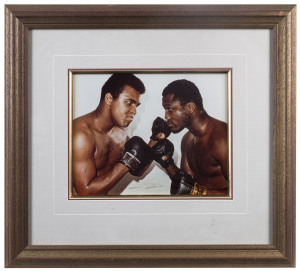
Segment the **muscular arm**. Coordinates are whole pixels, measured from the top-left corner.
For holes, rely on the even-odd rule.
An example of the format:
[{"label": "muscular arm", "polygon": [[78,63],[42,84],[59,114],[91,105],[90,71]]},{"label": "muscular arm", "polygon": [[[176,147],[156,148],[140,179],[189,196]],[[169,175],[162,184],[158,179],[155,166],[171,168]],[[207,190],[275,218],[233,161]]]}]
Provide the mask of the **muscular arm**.
[{"label": "muscular arm", "polygon": [[76,191],[78,195],[104,195],[117,184],[120,179],[125,175],[128,170],[128,168],[118,162],[111,170],[104,174],[97,176],[97,171],[95,162],[94,158],[95,146],[94,138],[93,134],[91,134],[84,132],[80,131],[74,133],[73,142],[73,184]]},{"label": "muscular arm", "polygon": [[227,137],[224,137],[217,139],[214,147],[214,158],[219,162],[221,169],[223,175],[227,182],[228,182],[228,159],[228,148]]},{"label": "muscular arm", "polygon": [[[221,167],[222,173],[226,180],[228,181],[228,175],[227,154],[227,145],[226,138],[223,138],[223,140],[220,139],[216,141],[214,153],[215,159],[219,161]],[[183,139],[181,145],[182,158],[181,159],[181,171],[190,175],[194,178],[195,178],[195,174],[190,167],[188,163],[187,156],[187,148],[186,148],[189,135],[187,134],[186,134]],[[227,188],[217,189],[212,189],[206,188],[206,195],[227,195]],[[202,177],[203,179],[207,178],[209,180],[207,181],[204,180],[204,183],[208,182],[210,179],[210,181],[214,178],[219,179],[218,175],[213,177]],[[194,181],[198,183],[197,179]]]},{"label": "muscular arm", "polygon": [[[201,183],[203,183],[207,190],[207,195],[211,195],[215,196],[220,195],[228,195],[228,164],[227,137],[225,129],[220,131],[221,132],[215,133],[215,137],[212,145],[212,155],[215,160],[219,164],[219,168],[221,175],[201,176]],[[217,186],[212,186],[209,184],[217,184]],[[225,179],[226,183],[223,183]],[[222,175],[224,178],[223,180]]]},{"label": "muscular arm", "polygon": [[[193,174],[189,167],[188,166],[184,149],[185,149],[185,142],[184,137],[182,141],[181,148],[182,154],[181,167],[181,171],[188,173],[193,176]],[[173,164],[171,164],[167,167],[165,169],[170,178],[172,179],[176,173],[180,171],[180,170],[176,165],[174,162]],[[167,157],[162,157],[162,159],[167,159]]]},{"label": "muscular arm", "polygon": [[[228,184],[229,177],[228,168],[228,160],[227,145],[227,141],[225,137],[216,141],[214,148],[214,158],[219,162],[222,174]],[[228,195],[228,187],[220,189],[207,189],[207,195],[215,195],[213,196],[222,195]],[[214,178],[218,178],[217,176]]]},{"label": "muscular arm", "polygon": [[181,164],[180,169],[184,172],[194,177],[194,173],[191,169],[188,163],[187,156],[187,143],[189,135],[189,133],[185,134],[182,140],[181,145],[181,156],[182,154],[181,160]]}]

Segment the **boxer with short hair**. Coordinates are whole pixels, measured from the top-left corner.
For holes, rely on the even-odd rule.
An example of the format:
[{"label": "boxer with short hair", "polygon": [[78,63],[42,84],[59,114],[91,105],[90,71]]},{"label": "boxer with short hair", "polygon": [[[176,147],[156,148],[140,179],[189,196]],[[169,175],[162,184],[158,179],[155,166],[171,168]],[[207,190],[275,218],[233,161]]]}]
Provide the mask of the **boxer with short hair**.
[{"label": "boxer with short hair", "polygon": [[145,93],[145,87],[141,80],[132,74],[128,73],[119,73],[111,76],[103,86],[99,105],[94,111],[73,120],[73,187],[77,195],[106,195],[120,180],[128,171],[134,175],[139,175],[147,164],[152,161],[151,151],[147,144],[140,137],[133,137],[130,140],[125,128],[128,127],[133,120],[140,102],[139,103],[140,94]]},{"label": "boxer with short hair", "polygon": [[174,150],[173,144],[164,136],[160,136],[164,133],[156,129],[157,136],[153,136],[158,142],[154,144],[152,149],[156,161],[164,167],[172,180],[170,194],[211,195],[228,195],[228,156],[227,133],[227,124],[208,115],[204,109],[201,95],[199,90],[194,83],[184,79],[172,82],[163,90],[162,97],[163,95],[162,104],[165,110],[165,116],[166,122],[172,133],[178,133],[187,127],[188,131],[184,136],[181,143],[181,148],[182,156],[180,170],[174,163],[172,157]]}]

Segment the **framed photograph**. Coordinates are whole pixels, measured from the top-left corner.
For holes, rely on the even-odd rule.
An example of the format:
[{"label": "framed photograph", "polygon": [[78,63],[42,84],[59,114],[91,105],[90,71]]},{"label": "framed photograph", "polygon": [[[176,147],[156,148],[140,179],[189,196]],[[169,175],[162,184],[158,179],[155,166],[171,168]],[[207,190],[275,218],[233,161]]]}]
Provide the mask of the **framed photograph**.
[{"label": "framed photograph", "polygon": [[295,263],[296,83],[296,5],[158,5],[6,5],[5,10],[5,222],[5,266],[11,267],[294,267]]},{"label": "framed photograph", "polygon": [[[231,76],[232,72],[231,68],[223,69],[216,69],[154,70],[69,70],[69,159],[69,199],[94,198],[107,198],[107,196],[162,196],[158,199],[163,199],[170,195],[171,180],[164,168],[151,157],[151,165],[139,176],[135,176],[129,173],[122,177],[114,187],[103,197],[99,191],[97,195],[89,194],[80,195],[75,188],[73,172],[76,172],[76,154],[72,144],[74,137],[73,123],[79,121],[84,116],[90,116],[91,112],[99,111],[101,92],[101,88],[111,76],[126,76],[132,74],[141,80],[146,89],[145,93],[139,96],[139,106],[134,114],[134,119],[129,125],[125,124],[121,131],[126,131],[128,136],[137,136],[150,143],[152,133],[151,129],[155,118],[165,119],[165,111],[162,104],[163,100],[162,92],[172,81],[184,88],[185,84],[193,86],[197,91],[201,89],[200,97],[206,104],[203,109],[212,121],[218,120],[230,127],[226,130],[225,137],[226,143],[224,147],[226,170],[226,174],[216,174],[216,161],[212,160],[210,183],[217,182],[226,178],[224,182],[226,189],[222,186],[217,188],[217,183],[208,191],[208,195],[195,195],[200,200],[220,197],[224,199],[231,198],[232,183],[231,178],[231,142]],[[181,142],[188,129],[182,128],[178,131],[170,133],[168,141],[174,149],[172,157],[174,164],[180,168],[181,154]],[[192,195],[186,194],[177,194],[182,200],[185,195],[190,199]],[[105,169],[106,162],[97,168],[98,171]],[[195,112],[188,120],[197,118]],[[118,161],[120,154],[115,157],[114,164]],[[105,119],[101,117],[101,124]],[[99,155],[101,159],[106,155]],[[186,91],[182,91],[186,97]],[[208,156],[203,159],[209,160]]]}]

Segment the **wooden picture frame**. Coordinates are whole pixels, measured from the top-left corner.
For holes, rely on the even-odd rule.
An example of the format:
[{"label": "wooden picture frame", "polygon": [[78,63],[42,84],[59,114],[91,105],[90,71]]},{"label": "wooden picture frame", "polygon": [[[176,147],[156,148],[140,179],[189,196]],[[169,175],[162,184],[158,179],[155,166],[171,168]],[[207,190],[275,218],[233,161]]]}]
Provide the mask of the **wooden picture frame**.
[{"label": "wooden picture frame", "polygon": [[[225,5],[179,5],[143,5],[139,6],[131,5],[110,6],[92,5],[6,5],[5,11],[5,161],[5,267],[188,267],[295,267],[295,199],[296,159],[296,63],[295,57],[296,45],[296,5],[290,5]],[[29,168],[30,112],[30,84],[29,80],[30,70],[30,45],[29,34],[32,29],[205,29],[271,29],[273,41],[272,47],[273,111],[273,216],[273,240],[271,245],[222,245],[146,246],[116,246],[33,246],[29,244],[29,206],[30,172]]]}]

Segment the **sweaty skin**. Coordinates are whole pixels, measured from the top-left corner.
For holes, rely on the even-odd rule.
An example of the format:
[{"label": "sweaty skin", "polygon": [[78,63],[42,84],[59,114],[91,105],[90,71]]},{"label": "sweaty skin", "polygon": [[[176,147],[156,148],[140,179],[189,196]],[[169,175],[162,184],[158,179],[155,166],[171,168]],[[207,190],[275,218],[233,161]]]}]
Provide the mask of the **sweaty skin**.
[{"label": "sweaty skin", "polygon": [[73,122],[73,185],[76,191],[77,195],[104,195],[108,193],[129,170],[122,164],[117,162],[123,149],[125,143],[129,138],[125,128],[129,126],[135,116],[140,94],[132,87],[125,85],[123,92],[115,99],[107,92],[105,98],[94,111],[76,119]]},{"label": "sweaty skin", "polygon": [[[182,106],[179,100],[173,100],[173,94],[168,94],[163,99],[163,106],[165,110],[165,118],[172,132],[177,133],[186,128],[189,130],[184,136],[181,143],[181,150],[182,154],[181,165],[181,170],[186,173],[190,174],[199,184],[207,188],[207,195],[228,195],[228,165],[227,132],[227,124],[211,117],[203,110],[199,110],[193,102]],[[171,177],[175,174],[177,169],[175,165],[167,167],[167,172]]]}]

